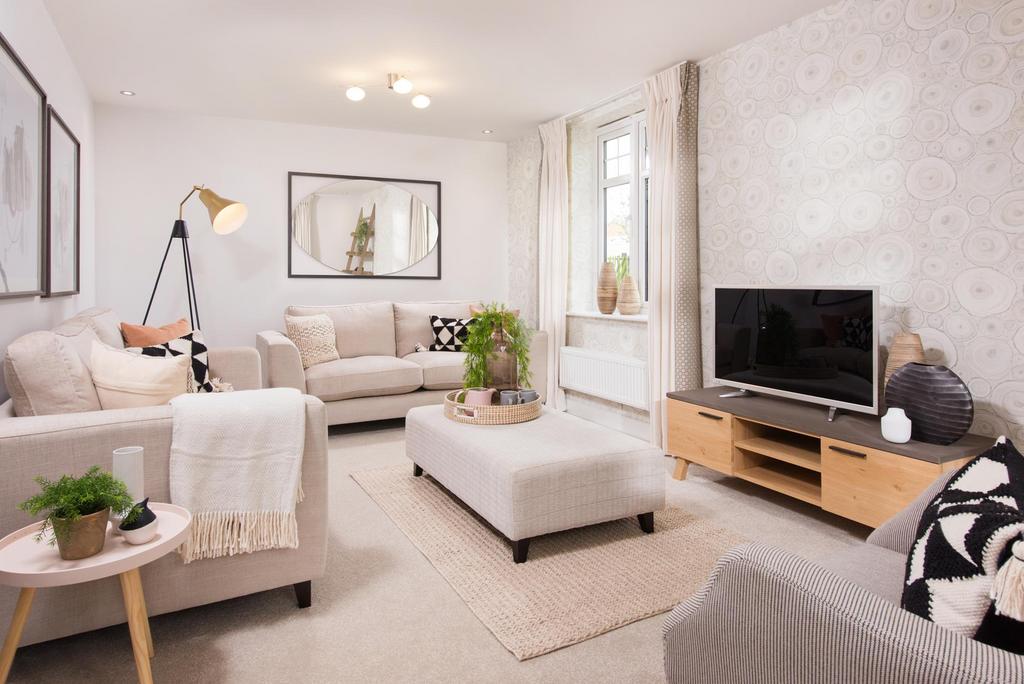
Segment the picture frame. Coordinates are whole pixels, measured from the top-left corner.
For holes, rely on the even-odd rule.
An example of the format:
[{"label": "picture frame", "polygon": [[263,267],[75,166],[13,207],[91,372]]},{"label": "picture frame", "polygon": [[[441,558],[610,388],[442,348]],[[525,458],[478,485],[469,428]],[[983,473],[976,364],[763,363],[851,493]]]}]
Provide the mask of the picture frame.
[{"label": "picture frame", "polygon": [[53,107],[49,105],[47,127],[46,275],[45,282],[45,297],[74,295],[80,292],[81,176],[81,145],[77,138]]},{"label": "picture frame", "polygon": [[[291,171],[288,176],[287,256],[289,278],[441,280],[441,245],[442,229],[441,216],[442,190],[440,181]],[[372,268],[365,272],[352,272],[358,269],[345,269],[354,260],[348,259],[349,264],[330,264],[324,259],[306,251],[296,232],[296,212],[302,202],[325,191],[330,197],[331,187],[346,182],[381,185],[404,191],[406,197],[412,196],[414,202],[426,208],[428,228],[425,251],[417,252],[423,257],[418,260],[410,259],[408,265],[393,271],[386,268],[373,273],[373,268],[380,266],[382,254],[377,252]],[[342,242],[331,253],[337,257],[350,252],[356,245],[348,235],[355,236],[355,232],[349,233],[342,228],[342,235],[334,236]],[[373,204],[362,207],[368,216],[372,216]],[[387,227],[379,221],[375,227],[378,232]],[[349,218],[353,226],[357,221],[354,212]],[[305,231],[316,230],[306,222]],[[399,244],[398,251],[404,253],[404,245]],[[358,220],[362,221],[364,215],[360,214]]]},{"label": "picture frame", "polygon": [[46,151],[47,100],[45,92],[4,36],[0,34],[0,129],[0,246],[0,299],[43,295],[45,291],[46,242],[45,231],[46,209],[47,156]]}]

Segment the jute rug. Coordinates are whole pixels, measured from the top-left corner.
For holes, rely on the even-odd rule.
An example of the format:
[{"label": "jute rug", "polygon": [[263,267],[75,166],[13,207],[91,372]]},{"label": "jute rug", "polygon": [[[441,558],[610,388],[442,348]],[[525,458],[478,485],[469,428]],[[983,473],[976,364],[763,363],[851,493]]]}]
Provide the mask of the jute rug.
[{"label": "jute rug", "polygon": [[536,538],[531,542],[528,563],[513,564],[510,544],[467,507],[427,475],[413,478],[411,464],[358,472],[351,475],[433,565],[502,644],[520,660],[535,657],[669,610],[700,588],[722,552],[746,540],[738,534],[716,527],[680,509],[673,508],[655,513],[655,533],[643,535],[635,517]]}]

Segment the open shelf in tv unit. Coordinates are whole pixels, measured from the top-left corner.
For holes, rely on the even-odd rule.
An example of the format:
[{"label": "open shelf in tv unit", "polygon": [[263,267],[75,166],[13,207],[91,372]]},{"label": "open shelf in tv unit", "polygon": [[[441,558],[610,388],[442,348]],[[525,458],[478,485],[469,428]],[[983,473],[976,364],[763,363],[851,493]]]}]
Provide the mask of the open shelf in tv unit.
[{"label": "open shelf in tv unit", "polygon": [[701,390],[668,393],[668,451],[677,461],[674,477],[684,479],[691,462],[778,492],[875,528],[903,508],[942,473],[959,467],[992,444],[992,439],[969,434],[951,446],[941,446],[912,441],[905,444],[893,444],[881,439],[878,417],[864,414],[842,414],[832,423],[823,419],[822,406],[769,396],[747,395],[741,401],[721,397],[723,387],[712,387]]}]

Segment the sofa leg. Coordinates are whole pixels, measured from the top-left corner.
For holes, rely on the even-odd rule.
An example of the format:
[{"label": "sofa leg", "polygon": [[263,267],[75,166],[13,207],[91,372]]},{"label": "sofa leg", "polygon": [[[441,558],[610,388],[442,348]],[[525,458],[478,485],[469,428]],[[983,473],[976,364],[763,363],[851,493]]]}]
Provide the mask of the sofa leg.
[{"label": "sofa leg", "polygon": [[423,469],[418,465],[414,463],[413,466],[413,473],[414,477],[418,477],[422,476],[423,472]]},{"label": "sofa leg", "polygon": [[293,584],[293,586],[299,609],[311,607],[311,580],[306,581]]},{"label": "sofa leg", "polygon": [[652,512],[644,513],[637,515],[640,527],[643,532],[649,534],[654,532],[654,513]]},{"label": "sofa leg", "polygon": [[530,539],[515,540],[511,540],[514,562],[517,564],[525,563],[527,561]]}]

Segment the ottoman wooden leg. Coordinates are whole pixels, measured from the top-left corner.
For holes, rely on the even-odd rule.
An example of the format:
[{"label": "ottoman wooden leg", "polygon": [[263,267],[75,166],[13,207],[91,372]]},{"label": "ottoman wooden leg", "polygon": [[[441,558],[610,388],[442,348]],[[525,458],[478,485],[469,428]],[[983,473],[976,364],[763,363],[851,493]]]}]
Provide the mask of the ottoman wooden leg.
[{"label": "ottoman wooden leg", "polygon": [[413,466],[413,473],[414,477],[418,477],[422,476],[423,472],[423,469],[418,465],[414,463]]},{"label": "ottoman wooden leg", "polygon": [[293,587],[299,609],[308,608],[311,606],[311,580],[306,581],[293,584]]},{"label": "ottoman wooden leg", "polygon": [[654,531],[654,513],[652,512],[638,514],[638,519],[641,530],[645,533],[649,534]]},{"label": "ottoman wooden leg", "polygon": [[0,683],[6,682],[19,644],[24,627],[28,617],[36,589],[31,587],[21,589],[0,656]]},{"label": "ottoman wooden leg", "polygon": [[511,541],[513,552],[513,559],[516,564],[524,563],[527,561],[530,539],[515,540]]}]

